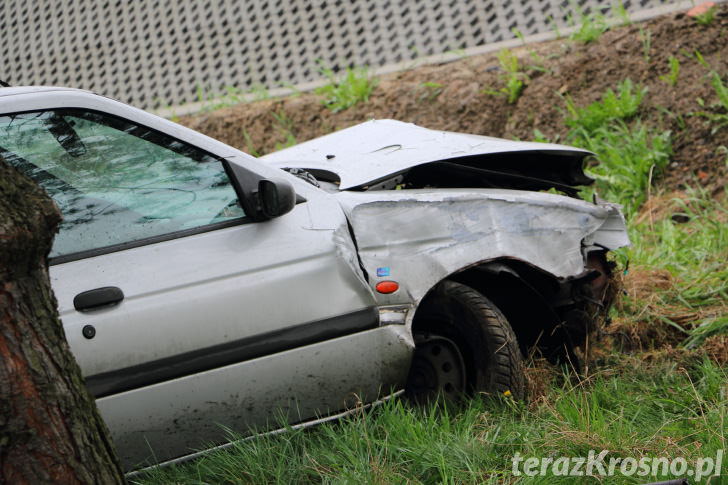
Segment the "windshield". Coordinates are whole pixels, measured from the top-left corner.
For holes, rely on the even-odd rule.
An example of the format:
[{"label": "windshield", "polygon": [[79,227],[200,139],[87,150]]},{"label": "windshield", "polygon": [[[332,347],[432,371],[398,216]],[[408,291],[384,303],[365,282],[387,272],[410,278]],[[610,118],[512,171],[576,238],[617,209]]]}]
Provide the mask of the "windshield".
[{"label": "windshield", "polygon": [[50,257],[60,256],[121,244],[240,218],[244,215],[220,160],[195,147],[155,131],[109,115],[79,110],[55,110],[0,116],[0,156],[40,184],[57,203],[64,217]]}]

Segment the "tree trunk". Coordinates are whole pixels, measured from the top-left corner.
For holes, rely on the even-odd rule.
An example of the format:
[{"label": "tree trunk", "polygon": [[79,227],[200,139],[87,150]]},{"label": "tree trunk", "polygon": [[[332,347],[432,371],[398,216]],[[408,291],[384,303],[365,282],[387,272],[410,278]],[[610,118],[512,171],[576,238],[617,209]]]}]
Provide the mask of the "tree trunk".
[{"label": "tree trunk", "polygon": [[61,215],[49,197],[32,181],[11,167],[0,156],[0,483],[124,483],[119,461],[93,399],[88,395],[81,372],[67,344],[64,331],[57,314],[57,304],[50,286],[46,259]]}]

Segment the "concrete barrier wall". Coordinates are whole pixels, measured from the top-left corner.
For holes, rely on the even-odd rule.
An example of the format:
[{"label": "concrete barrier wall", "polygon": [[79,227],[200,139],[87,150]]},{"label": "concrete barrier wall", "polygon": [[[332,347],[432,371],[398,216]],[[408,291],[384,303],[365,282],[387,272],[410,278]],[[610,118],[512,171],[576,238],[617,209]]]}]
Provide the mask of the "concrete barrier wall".
[{"label": "concrete barrier wall", "polygon": [[[336,70],[351,65],[378,67],[452,51],[456,52],[514,38],[513,28],[527,36],[569,27],[569,17],[579,23],[578,9],[612,16],[612,3],[592,0],[517,0],[506,2],[487,0],[336,0],[257,0],[232,1],[92,0],[0,0],[1,63],[0,79],[15,85],[62,85],[92,90],[146,109],[190,103],[227,90],[244,91],[305,83],[322,77],[317,60]],[[673,2],[655,0],[623,0],[623,5],[630,14]]]}]

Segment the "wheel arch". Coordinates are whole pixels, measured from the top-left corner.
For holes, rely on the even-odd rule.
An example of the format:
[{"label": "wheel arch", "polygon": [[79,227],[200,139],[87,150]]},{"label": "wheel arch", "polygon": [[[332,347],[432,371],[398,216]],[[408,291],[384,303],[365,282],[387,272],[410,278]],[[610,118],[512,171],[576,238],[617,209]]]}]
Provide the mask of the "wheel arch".
[{"label": "wheel arch", "polygon": [[[522,354],[528,357],[535,347],[549,360],[556,361],[572,357],[574,344],[562,325],[562,319],[549,302],[559,293],[561,285],[556,278],[524,262],[512,259],[499,259],[463,269],[446,277],[441,281],[450,280],[464,284],[474,289],[491,301],[503,314],[510,324],[518,340]],[[440,281],[425,294],[414,315],[412,327],[414,333],[418,330],[422,315],[417,312],[426,307]]]}]

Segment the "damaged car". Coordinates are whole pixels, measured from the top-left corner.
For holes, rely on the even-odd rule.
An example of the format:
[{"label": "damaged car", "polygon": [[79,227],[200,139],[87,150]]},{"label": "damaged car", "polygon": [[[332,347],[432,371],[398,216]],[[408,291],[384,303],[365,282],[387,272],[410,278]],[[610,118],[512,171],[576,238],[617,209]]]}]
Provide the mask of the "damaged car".
[{"label": "damaged car", "polygon": [[613,204],[578,199],[578,187],[592,182],[581,169],[588,152],[567,146],[521,142],[432,130],[392,120],[373,120],[257,159],[175,123],[93,93],[66,88],[0,87],[0,157],[42,185],[64,215],[49,258],[51,280],[66,336],[127,470],[191,455],[203,448],[227,442],[226,430],[259,430],[289,424],[308,424],[339,415],[356,406],[403,394],[417,401],[484,392],[524,397],[523,361],[535,351],[554,362],[579,362],[577,349],[608,310],[616,288],[609,253],[629,244],[622,212]]}]

